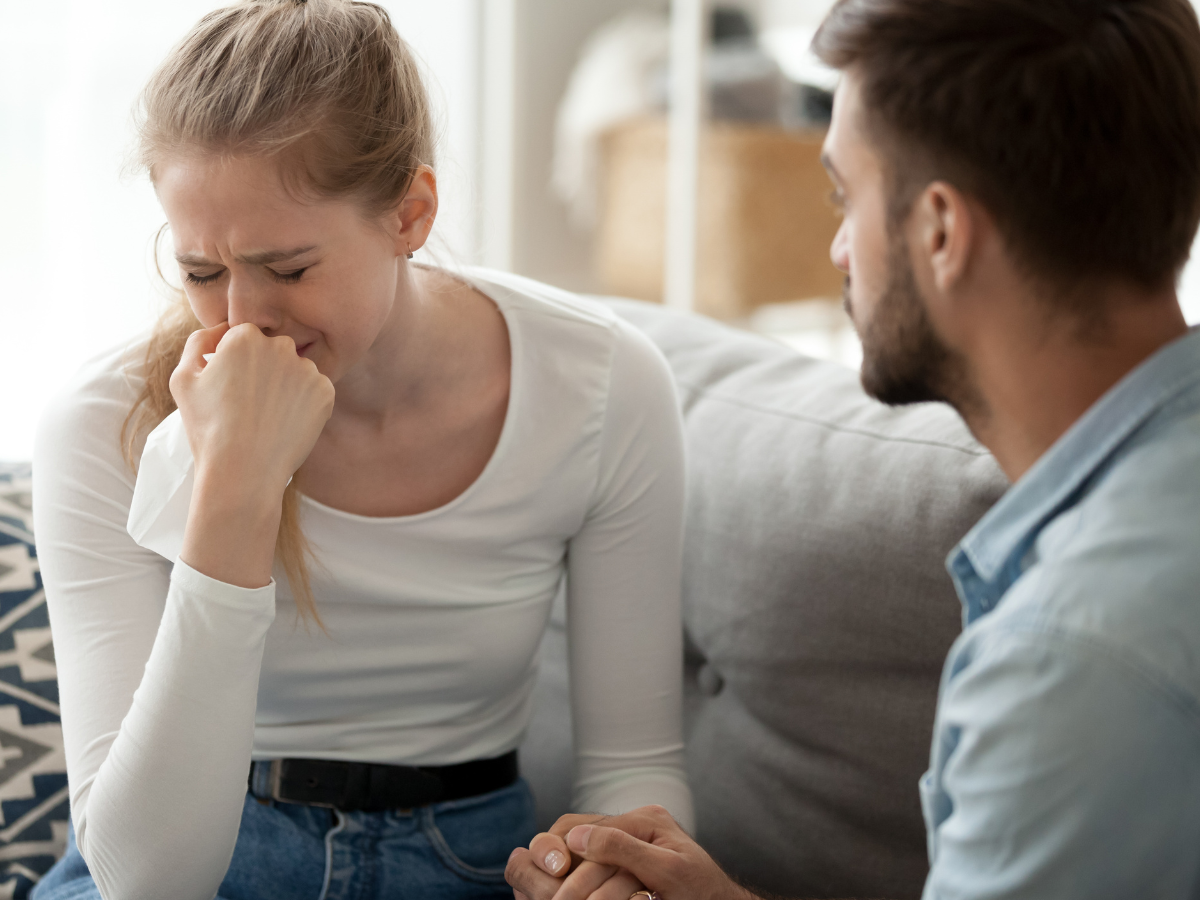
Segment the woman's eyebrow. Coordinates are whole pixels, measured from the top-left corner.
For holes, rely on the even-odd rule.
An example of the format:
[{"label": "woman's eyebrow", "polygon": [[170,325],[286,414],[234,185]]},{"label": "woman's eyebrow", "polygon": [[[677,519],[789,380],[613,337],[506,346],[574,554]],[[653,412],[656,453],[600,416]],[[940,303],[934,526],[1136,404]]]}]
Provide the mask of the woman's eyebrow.
[{"label": "woman's eyebrow", "polygon": [[[267,251],[248,254],[237,259],[244,263],[254,265],[263,265],[290,259],[316,249],[315,245],[291,249]],[[186,253],[177,253],[175,257],[178,263],[183,265],[198,266],[217,265],[203,257]]]}]

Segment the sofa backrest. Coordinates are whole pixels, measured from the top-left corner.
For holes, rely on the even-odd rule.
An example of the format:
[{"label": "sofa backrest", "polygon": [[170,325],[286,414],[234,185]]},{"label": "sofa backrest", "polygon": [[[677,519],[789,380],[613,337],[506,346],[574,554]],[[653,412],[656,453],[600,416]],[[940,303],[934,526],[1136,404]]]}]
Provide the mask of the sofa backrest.
[{"label": "sofa backrest", "polygon": [[[633,301],[608,301],[618,313],[648,333],[665,354],[678,382],[687,440],[689,504],[685,544],[684,609],[688,644],[686,733],[700,840],[726,869],[749,885],[790,897],[919,896],[928,864],[916,782],[926,765],[941,664],[960,628],[961,611],[943,564],[947,553],[1006,488],[996,464],[948,407],[930,404],[891,409],[866,397],[854,370],[804,357],[782,345],[708,320]],[[545,816],[557,811],[567,776],[543,757],[564,751],[565,643],[557,629],[548,636],[538,711],[524,752]]]}]

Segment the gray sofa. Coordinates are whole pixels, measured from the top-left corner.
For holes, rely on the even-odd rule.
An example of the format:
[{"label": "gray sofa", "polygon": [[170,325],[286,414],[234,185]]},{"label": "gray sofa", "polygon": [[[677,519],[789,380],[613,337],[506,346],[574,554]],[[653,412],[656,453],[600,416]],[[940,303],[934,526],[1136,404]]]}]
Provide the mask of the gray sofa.
[{"label": "gray sofa", "polygon": [[[892,410],[865,397],[854,371],[803,357],[781,345],[707,320],[632,301],[606,301],[649,335],[665,353],[678,382],[689,454],[689,496],[684,573],[686,739],[701,842],[739,881],[790,897],[918,897],[928,867],[916,782],[927,763],[937,689],[944,655],[960,629],[961,611],[943,564],[946,554],[1006,488],[1001,472],[949,408],[933,404]],[[570,807],[571,734],[561,606],[545,639],[535,715],[521,752],[523,771],[534,787],[544,828]]]}]

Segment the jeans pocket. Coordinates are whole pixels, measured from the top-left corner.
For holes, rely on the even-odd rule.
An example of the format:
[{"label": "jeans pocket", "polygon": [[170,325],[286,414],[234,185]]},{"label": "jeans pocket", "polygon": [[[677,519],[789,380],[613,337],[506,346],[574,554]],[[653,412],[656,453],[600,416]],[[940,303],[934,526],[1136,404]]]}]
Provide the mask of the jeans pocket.
[{"label": "jeans pocket", "polygon": [[441,861],[453,872],[465,880],[488,885],[502,885],[506,883],[504,878],[505,866],[493,867],[482,867],[473,865],[461,859],[451,846],[446,837],[430,815],[423,824],[425,834]]},{"label": "jeans pocket", "polygon": [[527,784],[522,780],[511,786],[481,797],[435,805],[421,811],[421,825],[427,839],[442,862],[460,877],[471,882],[492,885],[505,885],[504,874],[509,854],[516,846],[525,846],[537,831],[533,800]]}]

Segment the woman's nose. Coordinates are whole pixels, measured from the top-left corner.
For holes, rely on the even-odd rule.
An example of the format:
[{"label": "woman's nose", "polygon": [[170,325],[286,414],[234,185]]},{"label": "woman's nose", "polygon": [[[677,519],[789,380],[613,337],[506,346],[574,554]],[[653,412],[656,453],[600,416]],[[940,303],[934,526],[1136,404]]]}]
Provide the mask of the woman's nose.
[{"label": "woman's nose", "polygon": [[269,288],[255,282],[252,277],[231,273],[227,296],[227,319],[230,327],[245,323],[253,324],[268,333],[280,326],[282,318],[281,312],[271,301]]}]

